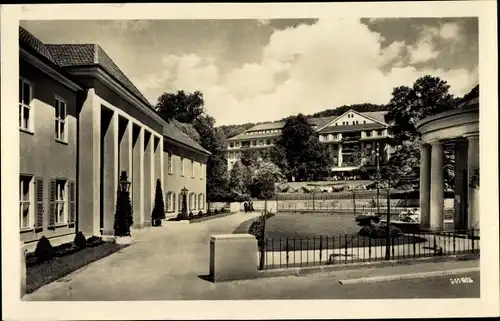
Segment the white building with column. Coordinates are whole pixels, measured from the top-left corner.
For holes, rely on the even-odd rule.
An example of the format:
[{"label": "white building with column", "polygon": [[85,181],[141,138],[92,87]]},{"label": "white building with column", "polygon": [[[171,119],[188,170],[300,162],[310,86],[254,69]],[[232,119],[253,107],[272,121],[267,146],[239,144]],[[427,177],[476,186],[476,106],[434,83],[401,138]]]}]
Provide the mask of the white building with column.
[{"label": "white building with column", "polygon": [[420,194],[421,224],[423,228],[439,231],[444,228],[444,218],[443,214],[444,208],[444,144],[454,144],[455,152],[455,185],[454,226],[455,230],[473,230],[478,236],[480,227],[479,186],[475,183],[479,172],[479,91],[477,86],[472,92],[477,92],[477,95],[469,96],[458,108],[425,118],[418,122],[416,127],[421,136],[422,145],[421,152],[420,181]]},{"label": "white building with column", "polygon": [[44,236],[51,239],[52,245],[70,240],[78,230],[87,235],[101,235],[105,238],[113,238],[118,183],[121,171],[126,171],[131,184],[130,193],[133,210],[134,227],[139,228],[150,225],[157,183],[160,179],[167,215],[175,216],[180,210],[180,202],[174,202],[185,187],[191,196],[188,203],[189,211],[205,211],[206,195],[206,163],[210,153],[186,135],[172,123],[165,122],[155,111],[150,103],[99,45],[93,44],[45,44],[23,28],[19,28],[20,57],[19,102],[20,156],[20,237],[25,246],[35,246],[37,240]]}]

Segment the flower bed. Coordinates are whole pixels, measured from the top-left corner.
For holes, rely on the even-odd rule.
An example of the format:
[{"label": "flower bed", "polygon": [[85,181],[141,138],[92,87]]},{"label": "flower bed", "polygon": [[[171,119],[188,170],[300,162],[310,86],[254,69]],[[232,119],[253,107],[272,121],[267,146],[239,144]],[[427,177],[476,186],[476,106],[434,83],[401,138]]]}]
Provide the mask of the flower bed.
[{"label": "flower bed", "polygon": [[222,207],[221,209],[216,209],[212,211],[208,210],[205,214],[201,211],[199,211],[195,216],[195,213],[191,212],[189,213],[187,218],[183,218],[180,213],[177,217],[168,219],[167,221],[184,221],[186,220],[192,222],[198,222],[208,220],[212,218],[217,218],[227,216],[234,213],[232,213],[226,208]]},{"label": "flower bed", "polygon": [[26,293],[30,293],[45,285],[55,281],[89,264],[112,254],[129,245],[120,245],[113,243],[103,243],[97,244],[97,242],[91,246],[78,250],[73,252],[67,251],[65,255],[53,258],[53,259],[36,264],[27,266],[26,285]]},{"label": "flower bed", "polygon": [[80,232],[75,235],[74,242],[65,243],[58,246],[52,247],[49,240],[43,236],[38,242],[37,247],[34,252],[27,253],[25,258],[26,264],[26,293],[30,293],[44,285],[52,282],[82,267],[102,258],[118,251],[126,246],[113,243],[105,243],[101,237],[93,236],[87,239]]}]

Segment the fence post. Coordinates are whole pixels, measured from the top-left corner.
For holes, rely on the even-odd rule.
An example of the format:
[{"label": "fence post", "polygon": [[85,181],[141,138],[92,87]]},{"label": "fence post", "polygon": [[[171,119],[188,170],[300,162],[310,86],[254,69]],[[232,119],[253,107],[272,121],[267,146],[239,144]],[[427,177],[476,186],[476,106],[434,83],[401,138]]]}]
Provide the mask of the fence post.
[{"label": "fence post", "polygon": [[393,260],[394,259],[395,253],[395,248],[394,239],[394,235],[392,235],[391,238],[392,256]]},{"label": "fence post", "polygon": [[[368,236],[369,244],[368,242],[369,248],[368,246],[369,250],[369,263],[371,260],[371,238],[372,237]],[[364,237],[366,237],[365,235]]]},{"label": "fence post", "polygon": [[287,236],[286,241],[286,245],[285,249],[286,253],[286,265],[288,268],[289,262],[289,241]]},{"label": "fence post", "polygon": [[416,242],[415,233],[414,231],[412,236],[413,246],[413,255],[415,259],[416,257]]},{"label": "fence post", "polygon": [[472,253],[476,252],[475,251],[475,243],[474,236],[475,232],[474,234],[474,230],[473,228],[471,232],[472,246]]},{"label": "fence post", "polygon": [[455,237],[456,233],[454,231],[453,233],[453,255],[457,254],[456,253],[456,241]]},{"label": "fence post", "polygon": [[347,258],[348,260],[347,252],[348,248],[347,241],[347,234],[345,234],[344,238],[345,254],[345,262],[347,265]]},{"label": "fence post", "polygon": [[322,253],[323,249],[322,247],[323,245],[322,236],[320,236],[320,246],[319,261],[319,262],[321,266],[322,258]]}]

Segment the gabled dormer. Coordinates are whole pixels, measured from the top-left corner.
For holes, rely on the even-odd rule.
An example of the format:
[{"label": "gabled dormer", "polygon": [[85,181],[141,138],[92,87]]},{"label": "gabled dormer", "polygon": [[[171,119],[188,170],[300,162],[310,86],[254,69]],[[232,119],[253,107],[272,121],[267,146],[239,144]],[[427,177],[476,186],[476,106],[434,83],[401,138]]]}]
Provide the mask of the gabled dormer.
[{"label": "gabled dormer", "polygon": [[351,109],[338,117],[332,120],[325,125],[317,129],[317,132],[319,132],[326,128],[330,127],[339,126],[344,126],[344,127],[348,126],[368,124],[373,124],[385,126],[388,126],[388,124],[377,119],[373,117],[369,116],[369,113],[361,113]]}]

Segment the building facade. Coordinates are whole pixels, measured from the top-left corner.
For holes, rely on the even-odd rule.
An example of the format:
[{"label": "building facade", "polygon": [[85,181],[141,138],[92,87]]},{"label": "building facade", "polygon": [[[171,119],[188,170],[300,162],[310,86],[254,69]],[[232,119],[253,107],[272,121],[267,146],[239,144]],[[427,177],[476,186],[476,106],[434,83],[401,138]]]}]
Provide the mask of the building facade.
[{"label": "building facade", "polygon": [[[385,120],[386,111],[378,112],[359,112],[350,110],[339,116],[308,119],[309,123],[318,136],[320,142],[328,146],[333,161],[332,172],[351,172],[363,164],[374,167],[377,145],[379,150],[381,165],[389,159],[392,150],[388,140],[392,136],[391,127]],[[229,171],[240,159],[242,150],[246,148],[264,150],[272,147],[279,138],[286,122],[274,122],[257,125],[240,134],[228,139],[227,159]]]},{"label": "building facade", "polygon": [[130,193],[133,206],[134,226],[138,228],[150,225],[157,180],[161,182],[167,213],[174,215],[180,211],[178,196],[183,188],[188,189],[188,210],[205,210],[206,180],[206,162],[210,153],[179,130],[176,126],[161,119],[147,100],[105,52],[100,46],[92,44],[45,44],[21,27],[19,33],[20,59],[19,67],[20,193],[20,237],[22,242],[29,244],[43,236],[50,238],[60,238],[81,231],[87,235],[99,235],[112,237],[114,233],[113,224],[120,171],[126,171],[131,184]]}]

